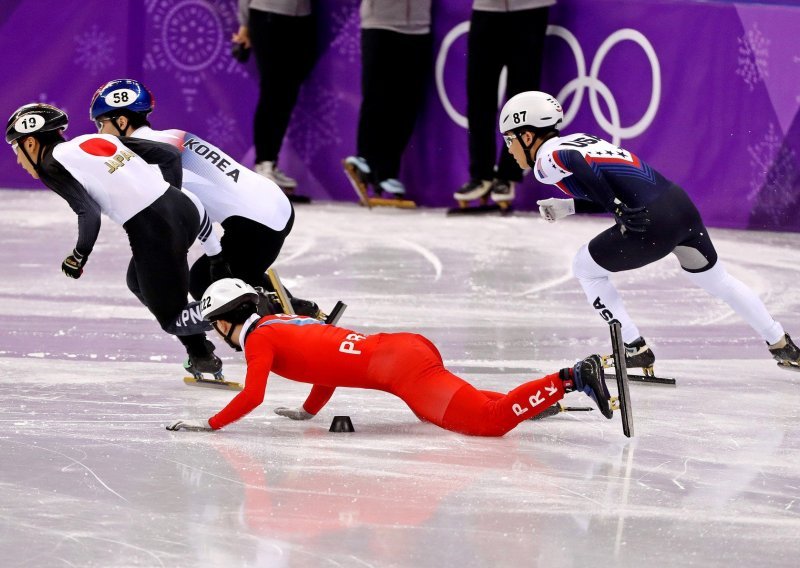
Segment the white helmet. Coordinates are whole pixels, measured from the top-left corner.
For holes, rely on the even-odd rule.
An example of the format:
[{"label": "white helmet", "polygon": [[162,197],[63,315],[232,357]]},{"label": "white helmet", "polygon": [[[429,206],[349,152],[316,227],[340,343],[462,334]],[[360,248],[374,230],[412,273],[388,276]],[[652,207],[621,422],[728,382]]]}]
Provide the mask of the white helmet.
[{"label": "white helmet", "polygon": [[259,293],[251,286],[238,278],[225,278],[212,283],[204,293],[201,302],[201,313],[204,319],[214,321],[238,308],[248,302],[257,305],[259,298]]},{"label": "white helmet", "polygon": [[503,133],[523,127],[528,127],[536,129],[550,128],[554,130],[559,130],[559,126],[563,120],[563,109],[557,100],[549,94],[538,91],[526,91],[518,94],[509,99],[503,107],[500,114],[499,125],[500,132]]}]

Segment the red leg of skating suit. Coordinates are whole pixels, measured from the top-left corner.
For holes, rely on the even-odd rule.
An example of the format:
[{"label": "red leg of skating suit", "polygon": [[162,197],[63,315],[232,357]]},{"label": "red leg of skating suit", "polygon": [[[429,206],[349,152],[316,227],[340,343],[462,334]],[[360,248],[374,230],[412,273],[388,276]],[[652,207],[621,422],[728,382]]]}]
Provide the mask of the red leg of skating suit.
[{"label": "red leg of skating suit", "polygon": [[[557,373],[525,383],[504,395],[488,391],[480,391],[444,368],[441,356],[435,346],[422,336],[410,334],[394,334],[380,346],[380,366],[394,370],[391,392],[403,399],[417,416],[448,430],[470,435],[489,436],[502,436],[521,422],[531,418],[554,404],[564,396],[562,381]],[[399,374],[403,380],[397,380]]]}]

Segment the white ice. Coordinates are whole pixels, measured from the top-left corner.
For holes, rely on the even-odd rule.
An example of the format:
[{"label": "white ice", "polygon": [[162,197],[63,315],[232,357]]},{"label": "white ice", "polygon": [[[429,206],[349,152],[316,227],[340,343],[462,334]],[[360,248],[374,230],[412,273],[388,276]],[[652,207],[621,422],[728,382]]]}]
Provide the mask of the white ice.
[{"label": "white ice", "polygon": [[[725,305],[690,287],[673,258],[615,278],[631,313],[658,355],[657,373],[677,378],[677,388],[631,384],[637,437],[625,439],[618,417],[608,422],[597,412],[569,414],[523,424],[501,439],[470,438],[420,423],[400,401],[382,393],[341,389],[314,420],[297,423],[272,414],[273,407],[301,404],[308,387],[272,376],[264,405],[243,420],[217,433],[167,432],[164,427],[172,418],[208,418],[233,397],[231,393],[183,385],[182,351],[125,288],[129,250],[123,231],[107,219],[82,279],[73,282],[60,274],[60,262],[75,244],[76,218],[64,202],[50,192],[1,192],[0,243],[0,566],[312,567],[699,566],[797,566],[800,549],[800,374],[777,369],[761,340]],[[293,292],[330,308],[339,298],[350,305],[340,324],[366,333],[395,330],[423,332],[439,347],[449,368],[482,388],[507,391],[529,378],[555,371],[593,352],[609,352],[608,331],[570,275],[570,259],[579,246],[610,223],[610,219],[569,218],[550,225],[531,214],[511,217],[447,218],[442,210],[366,210],[352,204],[315,204],[297,208],[297,222],[276,267]],[[729,271],[753,288],[790,333],[800,333],[800,297],[797,293],[800,235],[716,230],[711,234]],[[242,358],[217,341],[230,380],[243,377]],[[327,432],[333,415],[350,415],[357,431],[351,435]],[[564,402],[584,406],[590,399],[573,393]]]}]

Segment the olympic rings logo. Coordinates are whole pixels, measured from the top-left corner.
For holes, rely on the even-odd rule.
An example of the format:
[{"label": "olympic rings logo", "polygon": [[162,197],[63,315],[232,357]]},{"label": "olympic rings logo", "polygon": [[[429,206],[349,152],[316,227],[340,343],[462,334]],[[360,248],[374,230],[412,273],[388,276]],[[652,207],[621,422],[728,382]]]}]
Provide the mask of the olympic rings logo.
[{"label": "olympic rings logo", "polygon": [[[612,144],[619,145],[622,139],[633,138],[643,133],[652,123],[657,112],[661,96],[661,80],[660,63],[651,43],[642,33],[629,28],[621,29],[613,33],[600,45],[587,75],[585,58],[577,37],[565,28],[551,25],[547,29],[547,35],[557,37],[565,41],[570,49],[575,59],[577,70],[577,77],[568,82],[558,93],[557,98],[565,108],[563,127],[566,127],[575,117],[583,100],[585,90],[589,90],[589,103],[596,122],[612,139]],[[650,64],[652,85],[649,104],[643,116],[631,126],[622,126],[616,101],[609,87],[599,79],[600,69],[607,55],[614,46],[622,41],[631,41],[637,44],[645,54]],[[456,25],[444,38],[435,63],[435,76],[437,92],[444,108],[448,115],[455,123],[464,128],[468,126],[467,118],[455,109],[449,99],[444,84],[444,72],[449,51],[453,43],[462,35],[469,33],[469,21]],[[506,84],[505,68],[499,82],[498,103],[503,103]],[[599,103],[599,97],[602,97],[610,116],[606,118]],[[568,108],[563,104],[574,93]]]}]

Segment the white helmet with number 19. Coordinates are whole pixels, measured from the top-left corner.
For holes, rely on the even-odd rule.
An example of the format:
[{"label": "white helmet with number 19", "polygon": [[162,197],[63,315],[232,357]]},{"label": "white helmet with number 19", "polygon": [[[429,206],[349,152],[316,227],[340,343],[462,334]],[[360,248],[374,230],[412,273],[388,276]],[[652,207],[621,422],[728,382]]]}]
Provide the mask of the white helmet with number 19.
[{"label": "white helmet with number 19", "polygon": [[558,131],[563,120],[563,109],[557,100],[549,94],[539,91],[527,91],[518,94],[509,99],[502,108],[499,121],[499,131],[503,133],[526,127],[534,129],[550,129]]}]

